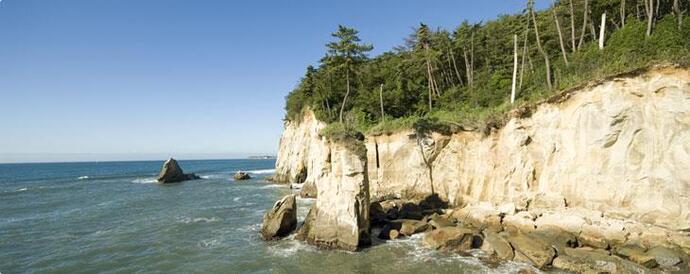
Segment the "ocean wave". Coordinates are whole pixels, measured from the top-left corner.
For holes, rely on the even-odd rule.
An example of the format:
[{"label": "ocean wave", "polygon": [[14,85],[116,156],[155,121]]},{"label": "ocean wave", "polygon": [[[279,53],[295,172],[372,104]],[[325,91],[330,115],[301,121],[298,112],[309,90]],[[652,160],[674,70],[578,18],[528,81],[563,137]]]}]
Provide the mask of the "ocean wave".
[{"label": "ocean wave", "polygon": [[179,222],[186,223],[184,224],[199,223],[211,223],[216,222],[219,220],[218,219],[214,217],[208,218],[198,217],[200,218],[181,217],[183,218],[179,218]]},{"label": "ocean wave", "polygon": [[275,169],[264,169],[260,170],[251,170],[247,171],[248,173],[253,174],[270,174],[275,173]]},{"label": "ocean wave", "polygon": [[29,189],[27,188],[21,188],[16,191],[17,192],[21,192],[26,191]]},{"label": "ocean wave", "polygon": [[274,256],[280,257],[287,258],[291,257],[299,253],[306,252],[318,252],[318,249],[313,246],[309,245],[302,241],[294,240],[294,234],[279,242],[275,245],[268,247],[269,252]]},{"label": "ocean wave", "polygon": [[285,185],[271,184],[270,185],[266,185],[259,188],[262,189],[278,188],[282,188],[286,186]]},{"label": "ocean wave", "polygon": [[138,178],[130,182],[140,184],[146,184],[155,183],[157,182],[155,178]]},{"label": "ocean wave", "polygon": [[81,180],[85,180],[91,178],[88,176],[80,176],[76,179]]}]

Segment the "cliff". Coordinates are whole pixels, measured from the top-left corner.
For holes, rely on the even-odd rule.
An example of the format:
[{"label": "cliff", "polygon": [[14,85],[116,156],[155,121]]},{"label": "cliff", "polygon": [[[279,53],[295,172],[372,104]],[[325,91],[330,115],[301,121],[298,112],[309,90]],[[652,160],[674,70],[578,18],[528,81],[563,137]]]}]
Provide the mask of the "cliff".
[{"label": "cliff", "polygon": [[[470,131],[446,135],[435,133],[423,137],[410,130],[387,135],[365,137],[368,185],[372,201],[388,197],[417,197],[434,192],[456,207],[485,202],[497,205],[507,201],[518,205],[528,203],[538,195],[562,197],[568,206],[604,212],[607,217],[633,220],[674,230],[690,230],[690,156],[690,69],[668,66],[654,68],[635,74],[621,75],[567,92],[533,107],[528,115],[513,115],[503,127],[486,135],[480,132]],[[276,181],[291,183],[338,184],[338,180],[326,166],[330,162],[331,152],[340,150],[318,134],[326,125],[317,120],[310,111],[306,111],[300,122],[286,121],[276,165]],[[318,195],[325,195],[321,188]]]}]

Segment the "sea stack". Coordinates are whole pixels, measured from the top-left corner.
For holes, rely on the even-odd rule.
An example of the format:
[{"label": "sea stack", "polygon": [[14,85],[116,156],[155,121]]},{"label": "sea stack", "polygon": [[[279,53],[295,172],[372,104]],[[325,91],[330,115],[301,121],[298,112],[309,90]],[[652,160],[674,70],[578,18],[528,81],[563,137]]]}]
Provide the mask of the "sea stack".
[{"label": "sea stack", "polygon": [[297,212],[296,195],[292,194],[284,197],[275,203],[271,210],[264,215],[261,231],[261,237],[265,240],[277,240],[290,234],[296,228],[297,222]]},{"label": "sea stack", "polygon": [[235,181],[247,180],[251,179],[251,176],[246,172],[243,171],[239,171],[235,173],[233,177]]},{"label": "sea stack", "polygon": [[189,180],[193,180],[200,179],[200,177],[194,174],[185,174],[175,159],[170,158],[164,163],[159,175],[156,179],[158,183],[164,184],[169,183],[175,183]]}]

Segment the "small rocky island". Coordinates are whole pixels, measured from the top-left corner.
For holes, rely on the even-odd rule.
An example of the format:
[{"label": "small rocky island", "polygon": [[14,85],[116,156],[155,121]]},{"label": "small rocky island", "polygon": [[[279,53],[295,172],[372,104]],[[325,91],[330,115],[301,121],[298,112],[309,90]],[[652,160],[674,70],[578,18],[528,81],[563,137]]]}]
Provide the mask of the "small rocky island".
[{"label": "small rocky island", "polygon": [[234,174],[233,179],[236,181],[248,180],[252,178],[251,177],[249,174],[249,173],[243,171],[239,171]]},{"label": "small rocky island", "polygon": [[190,180],[200,179],[200,177],[192,173],[190,174],[185,174],[180,166],[176,160],[170,157],[164,164],[159,175],[156,179],[157,182],[161,184],[174,183]]}]

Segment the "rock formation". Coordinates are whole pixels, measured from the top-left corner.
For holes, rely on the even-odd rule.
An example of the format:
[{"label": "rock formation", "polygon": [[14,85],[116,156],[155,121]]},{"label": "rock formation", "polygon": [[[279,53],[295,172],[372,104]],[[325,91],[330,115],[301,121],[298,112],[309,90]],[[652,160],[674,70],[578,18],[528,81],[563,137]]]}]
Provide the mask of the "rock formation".
[{"label": "rock formation", "polygon": [[238,171],[233,175],[233,179],[237,181],[246,180],[252,179],[251,178],[251,176],[249,174],[249,173],[242,171]]},{"label": "rock formation", "polygon": [[370,244],[369,195],[369,188],[366,170],[366,160],[362,155],[358,155],[345,145],[341,143],[329,143],[328,148],[326,161],[320,164],[322,168],[321,177],[316,180],[317,198],[298,233],[298,239],[302,239],[312,244],[326,248],[335,248],[353,251]]},{"label": "rock formation", "polygon": [[169,158],[163,165],[159,175],[156,179],[157,182],[162,184],[171,183],[175,183],[189,180],[193,180],[200,179],[200,177],[194,174],[185,174],[175,159]]},{"label": "rock formation", "polygon": [[261,231],[261,237],[265,240],[275,240],[286,236],[296,229],[297,221],[297,209],[296,196],[292,194],[284,197],[275,203],[271,210],[264,214]]},{"label": "rock formation", "polygon": [[[301,120],[286,122],[276,166],[276,180],[288,183],[314,183],[318,196],[302,230],[311,243],[354,250],[356,235],[362,235],[361,213],[372,208],[374,222],[388,230],[382,238],[407,236],[393,226],[396,219],[420,219],[434,230],[426,237],[431,247],[463,252],[469,248],[480,248],[498,258],[524,261],[543,268],[556,267],[578,272],[635,272],[655,267],[667,271],[686,271],[690,260],[690,135],[690,69],[676,66],[660,66],[617,76],[566,91],[548,100],[512,111],[497,129],[482,130],[460,129],[451,134],[431,133],[421,134],[412,130],[365,136],[366,159],[345,155],[343,145],[326,140],[318,134],[326,126],[307,110]],[[436,215],[425,208],[417,198],[434,194],[453,208]],[[363,205],[364,192],[378,203]],[[347,229],[335,229],[346,224]]]}]

